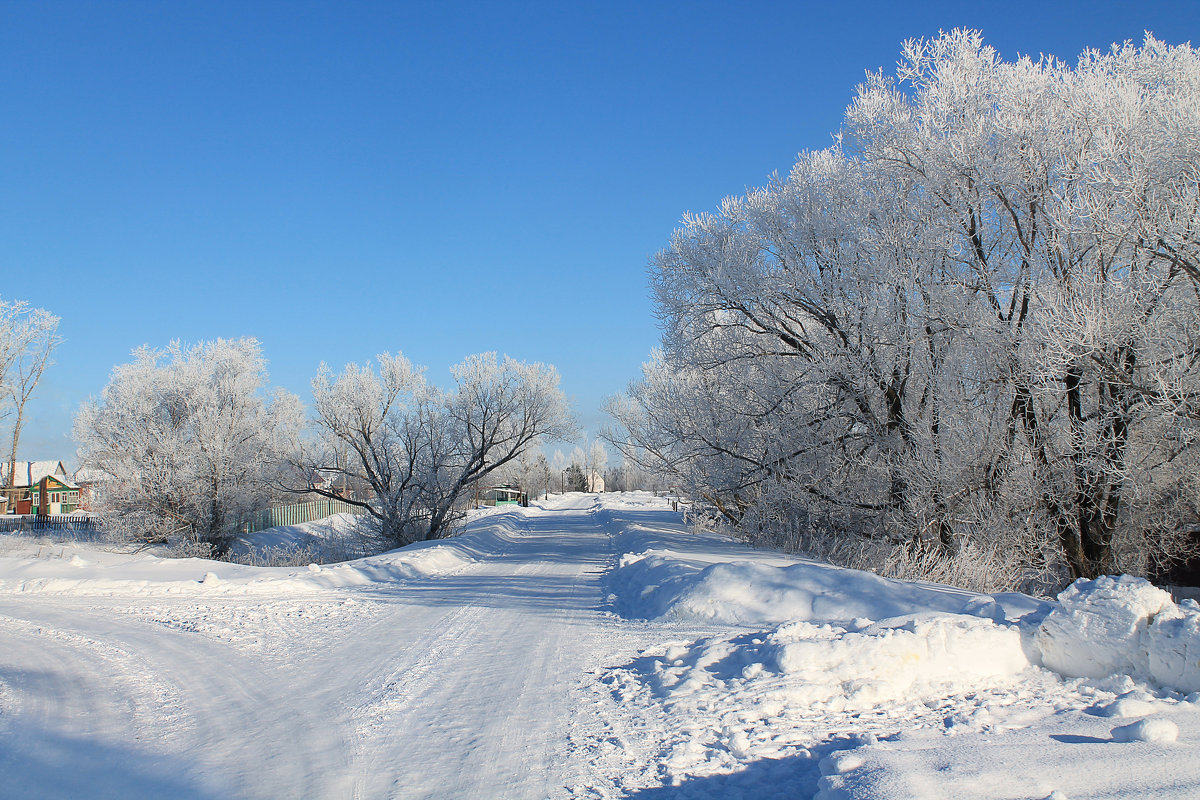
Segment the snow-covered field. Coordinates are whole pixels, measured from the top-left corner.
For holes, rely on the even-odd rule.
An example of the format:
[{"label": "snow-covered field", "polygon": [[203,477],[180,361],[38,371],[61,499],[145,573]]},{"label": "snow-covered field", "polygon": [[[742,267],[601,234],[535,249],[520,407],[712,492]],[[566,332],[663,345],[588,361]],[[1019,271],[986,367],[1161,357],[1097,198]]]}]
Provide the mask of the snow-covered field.
[{"label": "snow-covered field", "polygon": [[[1200,693],[1200,638],[1200,610],[1134,580],[1103,580],[1076,587],[1052,604],[1019,595],[983,596],[943,587],[897,582],[748,547],[721,537],[689,532],[661,500],[645,495],[565,495],[529,509],[511,508],[476,519],[456,538],[336,565],[260,567],[112,552],[90,545],[0,541],[0,795],[7,797],[566,797],[1079,798],[1200,796]],[[319,531],[272,531],[260,543],[310,545]]]}]

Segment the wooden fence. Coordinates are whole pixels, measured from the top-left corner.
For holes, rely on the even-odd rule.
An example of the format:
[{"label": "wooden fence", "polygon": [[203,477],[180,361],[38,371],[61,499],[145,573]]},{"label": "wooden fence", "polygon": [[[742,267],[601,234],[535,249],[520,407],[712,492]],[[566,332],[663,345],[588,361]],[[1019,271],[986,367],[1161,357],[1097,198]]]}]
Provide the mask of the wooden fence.
[{"label": "wooden fence", "polygon": [[0,532],[41,532],[48,531],[82,533],[95,533],[94,517],[74,514],[40,516],[36,515],[6,515],[0,515]]},{"label": "wooden fence", "polygon": [[295,525],[320,519],[339,513],[365,514],[363,509],[340,500],[324,499],[266,509],[254,513],[242,523],[242,533],[252,533],[276,526]]}]

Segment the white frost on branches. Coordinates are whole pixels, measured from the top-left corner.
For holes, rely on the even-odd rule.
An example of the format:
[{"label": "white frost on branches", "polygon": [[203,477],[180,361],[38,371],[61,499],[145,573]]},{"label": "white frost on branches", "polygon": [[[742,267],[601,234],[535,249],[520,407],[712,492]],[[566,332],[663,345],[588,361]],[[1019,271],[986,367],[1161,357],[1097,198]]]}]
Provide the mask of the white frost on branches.
[{"label": "white frost on branches", "polygon": [[267,367],[255,339],[217,340],[188,346],[173,341],[165,350],[138,348],[131,363],[116,367],[99,399],[85,403],[75,420],[75,432],[82,464],[110,477],[99,501],[115,513],[123,529],[147,540],[164,540],[175,535],[210,546],[217,555],[223,554],[238,532],[238,525],[248,513],[267,505],[303,424],[303,410],[297,397],[280,391],[268,402],[263,395]]},{"label": "white frost on branches", "polygon": [[1199,522],[1200,312],[1200,52],[1155,40],[1085,54],[1074,68],[1051,58],[1005,63],[973,31],[953,31],[928,41],[909,41],[895,76],[871,75],[858,90],[835,148],[801,155],[788,177],[724,202],[717,214],[689,215],[653,264],[653,290],[664,329],[663,344],[627,395],[612,402],[624,455],[674,474],[687,491],[710,502],[748,535],[803,544],[821,536],[881,538],[908,551],[907,563],[985,553],[1007,561],[1010,571],[1060,570],[1071,577],[1147,569],[1181,547],[1181,531]]},{"label": "white frost on branches", "polygon": [[[319,450],[306,458],[307,473],[334,476],[333,487],[344,480],[366,489],[363,496],[346,500],[363,508],[376,523],[381,540],[392,547],[446,535],[463,510],[462,501],[483,478],[519,460],[521,454],[545,438],[566,438],[575,428],[555,368],[538,363],[527,364],[491,353],[471,356],[451,369],[456,389],[447,392],[426,382],[423,368],[416,368],[403,355],[380,354],[377,368],[349,364],[336,378],[324,364],[313,382],[317,426],[321,434]],[[336,488],[310,485],[307,490],[337,497]]]},{"label": "white frost on branches", "polygon": [[23,301],[0,301],[0,421],[12,417],[12,424],[7,473],[0,476],[0,485],[10,486],[14,484],[20,438],[25,420],[26,407],[45,370],[51,363],[51,353],[61,340],[57,332],[60,319],[46,310],[33,308]]}]

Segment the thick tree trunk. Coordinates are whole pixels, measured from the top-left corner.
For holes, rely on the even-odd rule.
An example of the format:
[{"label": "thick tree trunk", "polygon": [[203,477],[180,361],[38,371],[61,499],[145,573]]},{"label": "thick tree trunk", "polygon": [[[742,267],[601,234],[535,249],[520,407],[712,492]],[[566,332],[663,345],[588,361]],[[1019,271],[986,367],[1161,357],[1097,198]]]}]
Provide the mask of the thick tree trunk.
[{"label": "thick tree trunk", "polygon": [[1032,392],[1027,382],[1019,379],[1016,384],[1010,418],[1015,426],[1018,422],[1024,431],[1030,448],[1035,475],[1043,485],[1042,504],[1053,525],[1061,552],[1066,562],[1072,580],[1089,575],[1089,569],[1079,530],[1069,511],[1069,504],[1056,495],[1053,484],[1049,480],[1052,473],[1032,396]]},{"label": "thick tree trunk", "polygon": [[1099,378],[1096,385],[1098,426],[1095,442],[1087,442],[1082,402],[1083,392],[1081,372],[1077,369],[1068,370],[1064,378],[1072,439],[1074,498],[1078,537],[1082,560],[1077,577],[1093,578],[1117,571],[1113,544],[1122,507],[1122,490],[1127,467],[1126,458],[1134,396],[1128,387],[1135,364],[1135,350],[1130,344],[1117,346],[1106,354],[1110,376]]}]

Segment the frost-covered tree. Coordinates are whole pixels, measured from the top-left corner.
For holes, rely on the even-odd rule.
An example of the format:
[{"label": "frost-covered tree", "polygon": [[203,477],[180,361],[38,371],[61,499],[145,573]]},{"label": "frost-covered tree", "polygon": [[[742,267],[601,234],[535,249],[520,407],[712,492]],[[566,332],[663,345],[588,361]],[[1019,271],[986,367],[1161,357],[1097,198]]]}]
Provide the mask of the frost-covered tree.
[{"label": "frost-covered tree", "polygon": [[162,351],[144,347],[134,352],[133,362],[115,367],[99,399],[85,403],[74,421],[81,463],[111,477],[99,502],[114,513],[122,528],[145,540],[162,541],[177,535],[211,547],[216,556],[225,553],[246,514],[268,503],[305,419],[297,397],[280,391],[269,400],[264,397],[266,365],[255,339],[218,340],[187,346],[175,341]]},{"label": "frost-covered tree", "polygon": [[[555,368],[538,363],[528,364],[490,354],[472,356],[451,369],[456,386],[447,392],[428,383],[422,370],[400,355],[379,355],[379,368],[350,364],[336,378],[324,365],[313,383],[317,427],[321,435],[321,449],[309,456],[305,474],[342,475],[370,486],[373,497],[347,500],[363,508],[377,524],[380,539],[392,547],[447,535],[463,509],[461,501],[481,480],[518,459],[522,453],[545,438],[562,438],[573,433],[574,425]],[[311,484],[304,489],[333,497],[331,490]]]},{"label": "frost-covered tree", "polygon": [[587,454],[582,446],[576,445],[572,450],[569,457],[569,465],[578,467],[581,472],[585,472],[587,459]]},{"label": "frost-covered tree", "polygon": [[564,490],[565,486],[565,479],[564,474],[568,464],[566,457],[561,450],[556,449],[552,455],[549,464],[552,476],[558,481],[560,491]]},{"label": "frost-covered tree", "polygon": [[955,31],[928,41],[908,41],[896,76],[872,75],[857,92],[837,147],[802,155],[788,177],[724,202],[716,214],[689,216],[653,264],[653,285],[664,343],[627,395],[610,406],[623,431],[613,439],[626,457],[673,474],[688,492],[706,499],[750,536],[820,531],[883,538],[908,550],[948,558],[1001,552],[1017,570],[1059,565],[1071,577],[1146,568],[1148,554],[1178,550],[1180,530],[1199,519],[1195,481],[1200,363],[1200,249],[1200,52],[1155,40],[1085,54],[1074,68],[1051,58],[1004,63],[973,31]]},{"label": "frost-covered tree", "polygon": [[605,487],[607,491],[624,492],[644,490],[650,487],[649,480],[643,469],[631,459],[623,457],[620,463],[607,469],[605,475]]},{"label": "frost-covered tree", "polygon": [[57,333],[59,318],[42,309],[30,308],[26,302],[0,300],[0,418],[13,417],[7,474],[0,476],[0,483],[11,489],[15,484],[17,456],[27,405],[45,370],[50,364],[51,353],[61,340]]},{"label": "frost-covered tree", "polygon": [[[984,307],[963,320],[976,346],[994,392],[970,410],[973,420],[990,411],[996,435],[973,466],[980,478],[954,489],[964,496],[998,492],[1010,518],[1027,512],[1052,533],[1072,577],[1146,568],[1141,558],[1149,549],[1170,545],[1173,534],[1198,516],[1185,484],[1194,470],[1198,378],[1198,229],[1200,219],[1200,53],[1188,46],[1170,47],[1148,35],[1141,48],[1129,44],[1085,53],[1074,68],[1056,60],[1002,62],[976,33],[958,31],[927,42],[908,42],[895,83],[877,75],[866,83],[848,114],[847,135],[866,164],[912,186],[907,196],[927,239],[937,243],[946,263],[945,289]],[[1162,518],[1164,503],[1176,520]]]},{"label": "frost-covered tree", "polygon": [[548,491],[551,484],[551,475],[549,463],[542,451],[526,448],[516,459],[494,473],[495,483],[519,486],[531,500]]},{"label": "frost-covered tree", "polygon": [[588,491],[600,491],[604,484],[604,476],[608,461],[608,454],[602,440],[597,438],[591,442],[587,452],[586,474],[588,481]]}]

